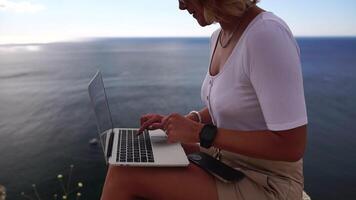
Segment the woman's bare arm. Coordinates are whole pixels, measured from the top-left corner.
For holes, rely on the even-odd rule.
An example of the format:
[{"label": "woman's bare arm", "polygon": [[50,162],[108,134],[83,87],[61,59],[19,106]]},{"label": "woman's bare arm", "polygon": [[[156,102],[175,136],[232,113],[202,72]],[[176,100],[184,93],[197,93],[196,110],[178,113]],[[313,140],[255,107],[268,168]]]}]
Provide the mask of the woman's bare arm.
[{"label": "woman's bare arm", "polygon": [[[306,143],[307,129],[306,125],[288,130],[278,131],[263,130],[259,131],[247,131],[231,130],[219,128],[215,139],[212,146],[214,146],[227,151],[233,152],[251,157],[269,160],[293,162],[300,160],[304,154]],[[164,119],[162,123],[163,130],[166,130],[169,142],[196,143],[200,141],[199,136],[204,124],[192,121],[176,113],[174,113]]]},{"label": "woman's bare arm", "polygon": [[213,146],[229,151],[252,157],[263,159],[279,161],[283,161],[294,162],[300,160],[303,156],[305,151],[307,130],[306,125],[292,129],[283,131],[238,131],[222,129],[218,129],[218,132],[213,144]]}]

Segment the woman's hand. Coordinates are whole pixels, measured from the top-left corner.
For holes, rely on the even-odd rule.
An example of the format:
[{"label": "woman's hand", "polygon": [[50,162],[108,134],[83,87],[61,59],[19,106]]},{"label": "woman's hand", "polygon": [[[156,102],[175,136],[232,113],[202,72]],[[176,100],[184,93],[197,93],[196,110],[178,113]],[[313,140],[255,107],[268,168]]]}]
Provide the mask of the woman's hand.
[{"label": "woman's hand", "polygon": [[143,115],[140,119],[141,126],[139,130],[139,134],[140,133],[146,129],[151,130],[159,129],[163,129],[162,125],[162,121],[164,117],[164,116],[157,114],[145,114],[147,115]]},{"label": "woman's hand", "polygon": [[198,123],[178,114],[174,113],[164,118],[161,125],[163,129],[164,130],[165,130],[168,137],[168,142],[195,143],[199,142],[199,134],[203,126],[203,124]]}]

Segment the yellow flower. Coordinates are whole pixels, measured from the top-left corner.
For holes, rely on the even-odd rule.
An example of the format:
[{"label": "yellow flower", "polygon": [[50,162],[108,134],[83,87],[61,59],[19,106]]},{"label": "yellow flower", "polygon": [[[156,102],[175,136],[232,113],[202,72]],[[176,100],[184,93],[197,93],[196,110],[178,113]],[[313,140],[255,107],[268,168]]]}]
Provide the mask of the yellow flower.
[{"label": "yellow flower", "polygon": [[83,187],[83,183],[82,182],[78,182],[78,187]]},{"label": "yellow flower", "polygon": [[79,197],[80,195],[81,197],[81,193],[79,191],[76,195]]},{"label": "yellow flower", "polygon": [[58,179],[62,179],[63,177],[63,175],[62,174],[58,174],[57,177]]}]

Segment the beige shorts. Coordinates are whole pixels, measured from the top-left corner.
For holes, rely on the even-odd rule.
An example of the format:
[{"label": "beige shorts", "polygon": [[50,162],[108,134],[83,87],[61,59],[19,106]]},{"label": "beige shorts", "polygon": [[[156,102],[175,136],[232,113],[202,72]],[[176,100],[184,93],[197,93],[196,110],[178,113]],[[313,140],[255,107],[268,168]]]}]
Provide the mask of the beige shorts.
[{"label": "beige shorts", "polygon": [[[303,188],[301,185],[294,182],[288,179],[279,177],[270,173],[261,171],[256,169],[247,168],[240,165],[235,165],[231,167],[233,167],[243,172],[247,176],[241,180],[237,182],[226,183],[215,177],[215,179],[219,200],[263,200],[267,199],[269,200],[276,199],[281,200],[285,199],[292,200],[302,200],[302,194]],[[225,163],[231,166],[230,160],[239,158],[232,155],[234,154],[224,154],[223,152],[219,154],[220,156],[220,160]],[[207,149],[201,148],[201,151],[205,152],[215,157],[217,154],[217,150],[214,148]]]}]

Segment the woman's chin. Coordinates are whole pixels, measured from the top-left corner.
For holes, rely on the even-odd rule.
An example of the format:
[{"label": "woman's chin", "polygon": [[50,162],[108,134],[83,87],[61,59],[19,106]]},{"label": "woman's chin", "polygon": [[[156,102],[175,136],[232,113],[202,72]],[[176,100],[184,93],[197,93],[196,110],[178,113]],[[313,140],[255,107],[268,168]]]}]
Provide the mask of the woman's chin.
[{"label": "woman's chin", "polygon": [[204,20],[202,20],[196,19],[199,25],[203,27],[210,25]]}]

